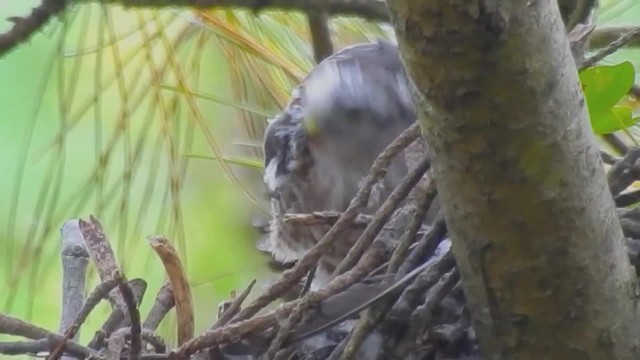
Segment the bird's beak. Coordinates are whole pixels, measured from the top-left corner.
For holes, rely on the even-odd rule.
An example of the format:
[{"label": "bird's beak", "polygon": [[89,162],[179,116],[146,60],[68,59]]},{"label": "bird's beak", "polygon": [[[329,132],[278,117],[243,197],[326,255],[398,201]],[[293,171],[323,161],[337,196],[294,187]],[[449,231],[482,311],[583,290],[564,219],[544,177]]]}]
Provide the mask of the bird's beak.
[{"label": "bird's beak", "polygon": [[317,136],[319,132],[319,128],[317,120],[314,116],[308,115],[304,117],[303,122],[303,126],[305,130],[305,131],[309,137],[313,137]]}]

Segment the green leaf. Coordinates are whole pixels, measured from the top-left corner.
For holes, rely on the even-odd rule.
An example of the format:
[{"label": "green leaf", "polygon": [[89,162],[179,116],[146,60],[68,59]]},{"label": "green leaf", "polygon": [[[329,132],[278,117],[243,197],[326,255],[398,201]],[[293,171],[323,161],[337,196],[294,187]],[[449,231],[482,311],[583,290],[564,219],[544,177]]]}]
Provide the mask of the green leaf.
[{"label": "green leaf", "polygon": [[633,66],[630,62],[626,61],[619,64],[610,66],[597,66],[585,69],[580,74],[580,79],[590,114],[605,112],[614,106],[626,95],[633,85],[635,78],[635,72]]},{"label": "green leaf", "polygon": [[630,108],[625,106],[617,106],[620,100],[626,96],[629,90],[633,85],[635,78],[635,72],[633,66],[630,62],[624,62],[619,64],[610,66],[597,66],[586,69],[580,73],[580,78],[591,121],[591,124],[594,132],[599,135],[611,133],[628,127],[634,124],[638,120],[633,118],[632,112]]},{"label": "green leaf", "polygon": [[624,106],[616,106],[605,112],[602,112],[591,115],[591,123],[594,132],[599,135],[603,135],[627,128],[635,124],[640,118],[633,118],[631,108]]}]

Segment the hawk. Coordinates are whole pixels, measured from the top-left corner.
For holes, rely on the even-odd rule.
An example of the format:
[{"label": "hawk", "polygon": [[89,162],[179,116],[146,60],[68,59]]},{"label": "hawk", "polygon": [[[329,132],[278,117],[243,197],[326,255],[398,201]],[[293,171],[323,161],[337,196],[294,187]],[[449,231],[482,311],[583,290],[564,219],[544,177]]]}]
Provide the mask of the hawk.
[{"label": "hawk", "polygon": [[[271,201],[272,218],[269,227],[269,232],[260,247],[271,254],[277,262],[288,263],[296,261],[325,235],[330,226],[303,226],[286,223],[282,218],[285,213],[308,213],[316,211],[344,211],[357,192],[361,181],[368,173],[374,160],[398,135],[417,119],[411,98],[408,78],[395,44],[380,40],[375,42],[358,44],[342,49],[318,64],[292,92],[291,100],[282,112],[270,121],[264,135],[264,182]],[[354,229],[346,231],[318,264],[314,284],[322,284],[346,254],[363,231]],[[408,172],[408,164],[398,157],[392,164],[378,191],[379,198],[384,200]],[[373,199],[363,212],[372,214],[381,203]]]}]

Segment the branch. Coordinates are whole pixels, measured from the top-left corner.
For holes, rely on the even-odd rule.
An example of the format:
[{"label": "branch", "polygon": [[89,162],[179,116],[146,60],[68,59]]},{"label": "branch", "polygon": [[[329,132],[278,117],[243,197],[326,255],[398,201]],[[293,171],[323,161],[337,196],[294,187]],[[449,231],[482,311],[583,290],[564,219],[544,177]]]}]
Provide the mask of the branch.
[{"label": "branch", "polygon": [[[342,214],[341,212],[333,211],[315,211],[317,212],[305,213],[287,213],[283,215],[283,222],[291,224],[308,226],[323,225],[331,225],[335,224]],[[357,227],[366,227],[372,220],[373,216],[365,214],[358,214],[352,224]]]},{"label": "branch", "polygon": [[98,304],[101,300],[107,298],[109,294],[109,292],[117,286],[121,276],[118,271],[112,278],[98,285],[87,298],[83,306],[76,316],[72,323],[65,331],[63,341],[59,343],[57,347],[51,353],[47,358],[47,360],[57,360],[62,354],[65,342],[73,338],[84,322],[92,311]]},{"label": "branch", "polygon": [[[56,348],[57,344],[62,341],[63,336],[52,334],[49,336],[40,340],[26,341],[4,342],[0,342],[0,354],[9,355],[14,355],[37,354],[45,352],[49,352]],[[64,353],[74,357],[86,358],[89,357],[98,357],[98,353],[91,350],[83,346],[71,341],[67,341],[64,345]]]},{"label": "branch", "polygon": [[[89,342],[88,347],[95,350],[102,348],[105,344],[105,340],[115,331],[119,328],[130,325],[130,321],[125,318],[124,309],[116,308],[111,313],[107,319],[96,333],[91,341]],[[142,301],[147,285],[143,279],[134,279],[129,281],[129,284],[133,290],[138,307]]]},{"label": "branch", "polygon": [[28,40],[36,32],[42,27],[55,15],[63,11],[66,4],[66,0],[42,0],[41,5],[32,9],[31,13],[25,17],[12,17],[7,19],[15,24],[10,30],[0,35],[0,58],[18,45]]},{"label": "branch", "polygon": [[[89,221],[79,220],[79,227],[85,240],[85,244],[94,263],[98,271],[99,276],[102,283],[113,278],[113,274],[120,273],[120,269],[109,241],[105,234],[102,226],[98,220],[91,215]],[[126,306],[121,294],[117,290],[113,290],[109,295],[109,299],[113,308],[118,307],[125,310]]]},{"label": "branch", "polygon": [[640,27],[635,27],[618,38],[586,60],[579,66],[579,71],[594,65],[608,56],[614,53],[621,48],[636,40],[640,37]]},{"label": "branch", "polygon": [[334,49],[332,42],[328,16],[324,12],[310,11],[307,14],[309,29],[312,43],[314,58],[317,64],[333,53]]},{"label": "branch", "polygon": [[0,334],[6,334],[25,337],[30,339],[37,340],[36,342],[14,342],[0,343],[0,353],[5,353],[9,354],[13,351],[20,349],[37,352],[42,351],[51,351],[61,343],[64,343],[63,346],[65,352],[77,354],[82,354],[86,356],[97,354],[89,349],[71,341],[64,342],[64,337],[49,331],[36,325],[32,324],[11,316],[0,313]]},{"label": "branch", "polygon": [[[241,8],[257,10],[266,10],[299,11],[305,12],[312,11],[322,11],[330,16],[342,15],[347,16],[358,16],[370,20],[388,22],[389,18],[385,1],[379,0],[303,0],[176,0],[169,3],[173,6],[188,7],[204,9],[216,7],[226,7]],[[168,1],[152,0],[101,0],[101,4],[118,4],[127,7],[167,7]],[[77,3],[90,3],[95,2],[95,0],[77,0]]]},{"label": "branch", "polygon": [[[78,221],[74,219],[66,222],[60,229],[62,240],[61,257],[63,272],[62,295],[62,308],[59,329],[59,333],[63,333],[73,322],[83,305],[85,293],[86,271],[89,259],[89,254],[85,246],[83,237],[78,225]],[[79,330],[74,337],[76,340],[79,336]],[[63,356],[63,360],[69,359]]]},{"label": "branch", "polygon": [[166,315],[175,305],[175,301],[173,291],[171,284],[167,281],[161,288],[156,296],[154,304],[148,314],[142,326],[144,329],[148,329],[152,331],[156,330],[162,320]]},{"label": "branch", "polygon": [[225,325],[227,323],[235,316],[240,309],[243,302],[247,298],[257,281],[254,278],[248,286],[230,305],[221,315],[211,328],[211,329],[215,329]]},{"label": "branch", "polygon": [[625,157],[611,168],[607,174],[610,191],[613,196],[617,196],[636,180],[640,178],[640,148],[635,148],[630,150]]},{"label": "branch", "polygon": [[[621,26],[619,27],[605,27],[596,29],[592,34],[590,38],[590,45],[591,49],[599,49],[604,48],[625,34],[635,30],[639,27],[637,26]],[[625,45],[631,47],[640,47],[640,36],[635,36]]]},{"label": "branch", "polygon": [[115,276],[118,282],[117,284],[128,310],[130,326],[129,330],[130,336],[130,341],[129,360],[135,360],[139,359],[141,348],[141,340],[140,336],[141,330],[140,316],[133,289],[129,285],[122,276]]}]

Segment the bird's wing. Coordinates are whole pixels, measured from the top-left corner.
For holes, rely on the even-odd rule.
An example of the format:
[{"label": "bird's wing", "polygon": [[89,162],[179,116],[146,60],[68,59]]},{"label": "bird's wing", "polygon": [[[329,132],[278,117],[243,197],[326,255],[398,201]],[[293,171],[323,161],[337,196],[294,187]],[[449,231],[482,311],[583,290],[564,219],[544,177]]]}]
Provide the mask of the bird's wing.
[{"label": "bird's wing", "polygon": [[403,126],[409,126],[415,119],[415,113],[409,88],[409,81],[398,50],[396,46],[385,41],[380,41],[373,43],[358,44],[340,50],[317,65],[307,76],[298,88],[301,103],[305,113],[311,113],[321,117],[324,112],[331,109],[350,108],[356,108],[370,114],[371,119],[377,120],[378,124],[392,124],[397,121],[403,122]]},{"label": "bird's wing", "polygon": [[[280,262],[296,261],[325,234],[329,226],[296,226],[284,221],[281,217],[287,213],[306,213],[325,210],[344,210],[344,208],[327,208],[326,204],[340,204],[345,207],[356,193],[357,185],[341,192],[340,181],[332,181],[342,176],[356,177],[355,184],[368,172],[369,163],[364,170],[359,168],[355,174],[351,167],[330,166],[320,169],[317,154],[310,153],[302,122],[307,111],[317,109],[330,112],[343,106],[355,106],[361,108],[373,121],[385,122],[395,127],[390,133],[396,134],[416,120],[408,88],[406,75],[396,47],[386,42],[353,45],[339,51],[315,67],[298,87],[292,92],[292,99],[280,115],[270,122],[265,135],[264,147],[265,153],[265,183],[272,196],[272,209],[273,215],[269,235],[262,248],[271,253]],[[344,255],[361,232],[360,229],[342,237],[337,248],[331,251]],[[405,166],[395,181],[386,186],[380,198],[384,199],[406,172]],[[385,146],[385,142],[376,148],[362,149],[363,152],[376,152],[368,158],[375,158]],[[342,200],[338,202],[329,199],[336,198],[336,192]],[[394,136],[386,136],[389,142]]]}]

